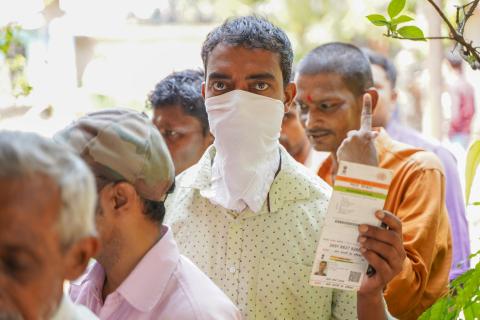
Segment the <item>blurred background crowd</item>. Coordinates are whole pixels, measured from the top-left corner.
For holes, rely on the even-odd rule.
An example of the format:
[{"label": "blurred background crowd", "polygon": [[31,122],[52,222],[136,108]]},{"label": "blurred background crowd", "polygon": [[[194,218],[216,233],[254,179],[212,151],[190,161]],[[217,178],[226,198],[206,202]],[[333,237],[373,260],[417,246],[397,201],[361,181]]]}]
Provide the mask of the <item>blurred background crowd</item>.
[{"label": "blurred background crowd", "polygon": [[[199,49],[209,30],[227,17],[254,13],[266,17],[286,31],[292,42],[296,61],[300,60],[306,52],[323,43],[334,41],[347,41],[390,57],[398,71],[397,81],[398,97],[393,119],[396,123],[416,129],[429,139],[437,139],[455,156],[463,187],[464,183],[465,151],[471,141],[480,138],[480,117],[477,111],[480,99],[480,71],[475,71],[451,54],[452,42],[431,41],[425,42],[396,40],[384,37],[382,29],[374,27],[364,16],[377,12],[385,12],[388,1],[330,0],[134,0],[5,0],[0,3],[0,129],[33,131],[48,137],[80,116],[92,111],[115,106],[127,107],[149,113],[153,113],[148,97],[159,81],[174,71],[203,68]],[[416,23],[429,35],[445,33],[444,27],[427,2],[409,0],[407,9],[416,15]],[[473,182],[472,195],[466,204],[473,252],[480,250],[480,209],[469,204],[480,200],[480,183],[480,177]],[[465,31],[466,37],[480,44],[480,7],[470,20]],[[445,0],[441,4],[448,15],[454,19],[454,5],[465,4],[456,0]]]}]

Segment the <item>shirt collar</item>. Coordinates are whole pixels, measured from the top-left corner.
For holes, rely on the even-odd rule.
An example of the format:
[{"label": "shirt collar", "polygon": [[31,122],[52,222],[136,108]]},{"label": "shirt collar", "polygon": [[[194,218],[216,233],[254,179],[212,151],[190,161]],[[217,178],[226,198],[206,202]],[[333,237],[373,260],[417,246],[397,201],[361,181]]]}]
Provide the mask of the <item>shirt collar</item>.
[{"label": "shirt collar", "polygon": [[[274,212],[281,208],[285,201],[291,201],[309,198],[309,188],[311,182],[298,175],[298,171],[304,171],[307,175],[309,170],[293,159],[284,148],[280,144],[281,167],[270,188],[267,201],[270,201],[270,212]],[[181,187],[203,190],[209,186],[211,180],[212,164],[216,151],[213,145],[207,149],[202,157],[196,165],[184,172],[180,184]]]},{"label": "shirt collar", "polygon": [[168,283],[180,260],[180,254],[170,228],[166,226],[162,226],[163,237],[148,251],[135,268],[122,283],[117,290],[133,307],[143,312],[148,312],[159,302],[162,297]]},{"label": "shirt collar", "polygon": [[[148,312],[160,301],[170,278],[172,274],[175,270],[180,259],[180,253],[173,237],[172,232],[168,226],[162,226],[162,230],[163,236],[145,255],[122,283],[116,291],[133,307],[142,312]],[[105,277],[104,268],[97,262],[95,262],[84,277],[71,283],[74,285],[79,285],[86,288],[99,299],[101,300],[101,293]]]}]

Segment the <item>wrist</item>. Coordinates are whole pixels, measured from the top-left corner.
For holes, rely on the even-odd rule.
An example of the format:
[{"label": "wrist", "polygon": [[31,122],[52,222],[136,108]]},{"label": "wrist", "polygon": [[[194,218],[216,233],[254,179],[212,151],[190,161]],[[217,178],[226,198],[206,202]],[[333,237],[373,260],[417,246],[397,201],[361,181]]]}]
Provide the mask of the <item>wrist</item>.
[{"label": "wrist", "polygon": [[383,292],[381,291],[369,292],[367,293],[358,291],[357,294],[357,300],[368,305],[383,305],[384,303],[383,296]]}]

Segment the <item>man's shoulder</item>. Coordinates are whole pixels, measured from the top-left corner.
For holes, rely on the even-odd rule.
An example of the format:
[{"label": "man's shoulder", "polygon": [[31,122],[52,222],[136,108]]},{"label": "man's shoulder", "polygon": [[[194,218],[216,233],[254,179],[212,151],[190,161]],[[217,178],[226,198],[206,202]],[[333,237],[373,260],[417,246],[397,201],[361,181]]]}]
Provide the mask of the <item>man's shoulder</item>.
[{"label": "man's shoulder", "polygon": [[[331,191],[331,187],[308,168],[296,161],[285,151],[282,153],[281,168],[273,182],[271,188],[279,184],[283,187],[297,189],[301,187],[307,188],[310,193],[323,195],[329,198]],[[176,194],[194,193],[196,189],[200,189],[208,185],[210,177],[205,173],[205,169],[200,162],[187,169],[175,178],[175,190],[171,198],[174,198]]]},{"label": "man's shoulder", "polygon": [[283,184],[293,184],[299,182],[303,185],[309,188],[310,192],[320,193],[327,196],[329,199],[331,192],[331,188],[324,180],[319,177],[310,169],[293,159],[290,155],[285,152],[283,159],[285,160],[285,164],[282,168],[281,172],[284,178]]},{"label": "man's shoulder", "polygon": [[179,318],[205,319],[240,319],[240,313],[238,309],[225,294],[222,290],[217,287],[214,282],[199,269],[196,265],[181,254],[178,266],[171,280],[176,282],[177,292],[171,294],[175,298],[170,301],[175,304],[180,303],[175,308],[175,312]]},{"label": "man's shoulder", "polygon": [[420,148],[433,153],[437,156],[444,166],[456,166],[456,159],[452,152],[439,141],[433,138],[427,137],[423,135],[419,132],[411,128],[404,126],[396,126],[391,137],[395,140],[405,144]]},{"label": "man's shoulder", "polygon": [[384,143],[379,153],[380,163],[380,167],[388,169],[408,168],[411,170],[437,170],[443,173],[444,171],[441,161],[433,152],[398,141],[389,138],[388,142]]}]

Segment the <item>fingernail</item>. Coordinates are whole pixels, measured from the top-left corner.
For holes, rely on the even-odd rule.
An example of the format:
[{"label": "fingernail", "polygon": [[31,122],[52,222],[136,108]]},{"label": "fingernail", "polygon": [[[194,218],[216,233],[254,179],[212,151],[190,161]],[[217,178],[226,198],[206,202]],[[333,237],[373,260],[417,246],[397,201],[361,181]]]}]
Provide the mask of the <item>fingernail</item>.
[{"label": "fingernail", "polygon": [[360,225],[359,230],[361,233],[364,233],[368,231],[368,227],[365,225]]},{"label": "fingernail", "polygon": [[364,253],[368,250],[366,248],[362,247],[361,246],[360,250],[363,254]]},{"label": "fingernail", "polygon": [[383,219],[385,217],[385,213],[382,211],[378,211],[377,210],[376,215],[379,219]]},{"label": "fingernail", "polygon": [[366,240],[366,238],[364,237],[360,237],[359,240],[360,243],[364,243]]}]

